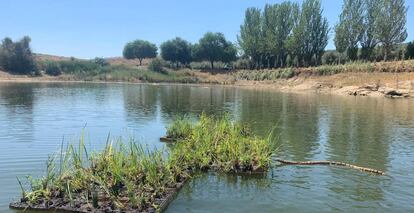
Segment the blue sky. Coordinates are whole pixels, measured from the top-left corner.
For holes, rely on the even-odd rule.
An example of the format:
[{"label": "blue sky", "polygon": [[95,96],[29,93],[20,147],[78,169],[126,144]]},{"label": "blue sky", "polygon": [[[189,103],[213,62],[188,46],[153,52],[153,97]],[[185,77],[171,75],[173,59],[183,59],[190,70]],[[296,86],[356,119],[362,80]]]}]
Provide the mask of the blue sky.
[{"label": "blue sky", "polygon": [[[82,58],[121,56],[123,47],[126,42],[136,39],[144,39],[159,44],[166,40],[178,36],[195,43],[206,31],[223,32],[228,39],[235,43],[240,26],[243,21],[245,8],[256,7],[262,8],[267,3],[277,3],[283,0],[205,0],[201,1],[189,0],[153,0],[149,1],[139,0],[120,0],[116,1],[92,0],[2,0],[0,16],[0,39],[8,36],[14,39],[18,39],[25,35],[29,35],[32,39],[32,47],[35,52],[65,56],[72,56]],[[342,0],[322,0],[324,15],[328,18],[331,29],[337,22],[341,9]],[[407,16],[408,40],[414,40],[414,0],[406,0],[409,10]],[[334,48],[332,40],[332,32],[328,49]]]}]

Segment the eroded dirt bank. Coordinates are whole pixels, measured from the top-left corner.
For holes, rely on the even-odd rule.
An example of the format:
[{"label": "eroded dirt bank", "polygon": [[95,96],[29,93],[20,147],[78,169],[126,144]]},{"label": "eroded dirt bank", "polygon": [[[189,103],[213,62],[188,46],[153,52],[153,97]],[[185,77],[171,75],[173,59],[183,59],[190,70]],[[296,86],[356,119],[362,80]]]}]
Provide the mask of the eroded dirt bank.
[{"label": "eroded dirt bank", "polygon": [[275,89],[286,92],[313,92],[342,95],[363,96],[388,97],[393,98],[410,98],[414,97],[414,73],[410,72],[402,73],[385,73],[381,72],[375,73],[368,73],[361,72],[357,73],[342,73],[329,76],[296,76],[287,80],[283,79],[272,81],[236,81],[234,85],[243,86],[263,87],[271,89]]}]

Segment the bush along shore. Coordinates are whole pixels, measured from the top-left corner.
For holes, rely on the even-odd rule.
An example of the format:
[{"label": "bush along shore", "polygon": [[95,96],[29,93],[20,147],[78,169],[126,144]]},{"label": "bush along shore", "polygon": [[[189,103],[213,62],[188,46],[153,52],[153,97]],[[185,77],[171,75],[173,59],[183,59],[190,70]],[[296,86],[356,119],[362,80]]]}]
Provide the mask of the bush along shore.
[{"label": "bush along shore", "polygon": [[226,116],[222,118],[212,118],[203,114],[195,125],[188,120],[176,120],[168,129],[169,138],[174,137],[177,141],[166,153],[162,151],[148,151],[131,139],[127,144],[120,141],[108,142],[102,151],[94,153],[89,153],[86,148],[82,137],[78,146],[69,145],[66,149],[62,149],[61,153],[58,157],[49,159],[47,163],[46,175],[40,179],[27,178],[28,186],[18,178],[21,189],[21,200],[10,204],[10,208],[48,210],[62,210],[76,212],[155,212],[164,210],[168,204],[192,173],[213,170],[218,172],[235,173],[241,172],[245,173],[267,172],[270,167],[271,157],[275,150],[274,143],[267,139],[261,139],[251,134],[248,128],[233,122]]}]

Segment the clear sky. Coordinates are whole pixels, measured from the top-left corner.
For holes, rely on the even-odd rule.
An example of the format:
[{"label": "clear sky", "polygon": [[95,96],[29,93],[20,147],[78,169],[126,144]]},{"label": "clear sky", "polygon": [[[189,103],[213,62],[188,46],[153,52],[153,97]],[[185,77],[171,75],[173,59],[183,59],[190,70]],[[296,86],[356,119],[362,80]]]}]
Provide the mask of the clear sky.
[{"label": "clear sky", "polygon": [[[8,36],[14,39],[18,39],[25,35],[29,35],[32,39],[32,47],[34,52],[57,55],[84,58],[121,56],[123,47],[127,41],[138,39],[148,40],[158,45],[164,41],[177,36],[181,37],[193,43],[197,41],[206,31],[223,32],[228,39],[235,42],[244,18],[245,9],[249,7],[257,7],[262,8],[267,3],[277,3],[283,0],[163,0],[107,0],[2,0],[0,7],[0,39]],[[324,14],[328,19],[331,29],[337,22],[341,9],[342,0],[322,0]],[[407,16],[408,40],[414,40],[414,0],[406,0],[409,10]],[[330,41],[327,49],[334,49],[332,39],[333,35],[331,30]]]}]

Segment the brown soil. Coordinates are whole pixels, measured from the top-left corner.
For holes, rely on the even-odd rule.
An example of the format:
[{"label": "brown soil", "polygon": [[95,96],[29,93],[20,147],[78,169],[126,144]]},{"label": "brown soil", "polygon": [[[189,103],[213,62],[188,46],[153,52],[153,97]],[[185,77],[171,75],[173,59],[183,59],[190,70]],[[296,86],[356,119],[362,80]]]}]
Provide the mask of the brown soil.
[{"label": "brown soil", "polygon": [[375,73],[353,72],[351,73],[344,73],[328,76],[310,76],[308,77],[300,75],[286,80],[282,79],[274,81],[237,81],[234,85],[243,86],[247,86],[260,87],[279,90],[286,92],[294,92],[298,93],[307,92],[313,92],[334,94],[343,95],[366,96],[384,97],[384,96],[396,98],[399,97],[414,97],[414,72],[396,73],[385,73],[381,72]]}]

